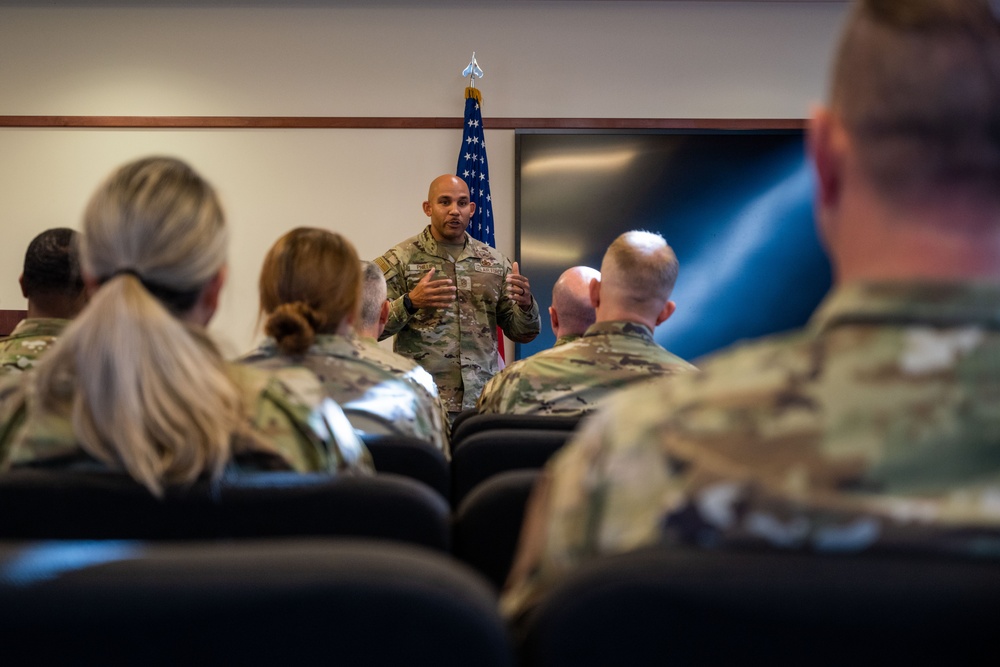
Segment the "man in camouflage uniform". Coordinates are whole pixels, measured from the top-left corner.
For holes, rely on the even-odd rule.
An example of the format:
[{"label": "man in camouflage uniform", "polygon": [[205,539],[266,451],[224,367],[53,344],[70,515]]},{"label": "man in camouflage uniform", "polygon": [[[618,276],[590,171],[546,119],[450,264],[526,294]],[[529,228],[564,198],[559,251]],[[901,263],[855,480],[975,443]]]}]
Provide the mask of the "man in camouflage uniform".
[{"label": "man in camouflage uniform", "polygon": [[521,613],[569,569],[586,559],[655,543],[683,543],[720,547],[759,546],[826,551],[904,549],[997,558],[1000,552],[1000,161],[1000,16],[990,0],[857,0],[836,57],[830,106],[813,114],[809,147],[817,178],[817,218],[835,267],[835,287],[804,331],[738,346],[699,362],[701,373],[624,392],[591,418],[580,435],[552,461],[530,504],[520,550],[503,602],[507,613]]},{"label": "man in camouflage uniform", "polygon": [[653,336],[654,327],[669,319],[676,307],[670,297],[678,272],[677,257],[660,235],[647,232],[631,231],[620,235],[610,246],[603,259],[600,278],[590,278],[589,297],[596,310],[596,322],[588,328],[580,339],[538,353],[509,366],[486,385],[477,406],[480,413],[535,414],[574,416],[589,413],[609,394],[626,386],[662,377],[696,370],[693,366],[657,344]]},{"label": "man in camouflage uniform", "polygon": [[596,321],[596,310],[590,298],[590,284],[593,279],[600,280],[601,275],[599,271],[587,266],[575,266],[563,272],[557,280],[552,290],[552,304],[549,308],[550,321],[556,340],[553,346],[554,348],[577,339]]},{"label": "man in camouflage uniform", "polygon": [[475,209],[464,180],[456,176],[442,175],[432,182],[423,209],[431,222],[420,234],[399,244],[374,261],[384,273],[391,302],[390,315],[381,339],[395,335],[394,351],[416,361],[432,374],[448,411],[453,415],[474,405],[485,383],[499,370],[497,328],[498,324],[506,336],[517,342],[531,342],[540,330],[539,309],[532,296],[528,279],[497,250],[472,238],[465,230]]},{"label": "man in camouflage uniform", "polygon": [[55,340],[69,322],[85,304],[85,300],[77,256],[77,232],[67,228],[54,228],[43,232],[34,238],[26,250],[23,271],[19,279],[23,296],[27,299],[27,318],[19,323],[10,336],[0,339],[0,375],[21,372],[33,366],[36,361]]},{"label": "man in camouflage uniform", "polygon": [[425,403],[434,407],[428,411],[432,416],[435,436],[431,440],[442,448],[446,456],[451,455],[447,446],[450,433],[450,426],[447,413],[433,378],[424,368],[412,360],[382,347],[377,342],[388,320],[390,307],[387,298],[387,289],[383,274],[374,262],[362,261],[362,282],[361,309],[354,327],[355,335],[351,338],[356,354],[361,358],[376,365],[408,383],[415,391],[423,396]]}]

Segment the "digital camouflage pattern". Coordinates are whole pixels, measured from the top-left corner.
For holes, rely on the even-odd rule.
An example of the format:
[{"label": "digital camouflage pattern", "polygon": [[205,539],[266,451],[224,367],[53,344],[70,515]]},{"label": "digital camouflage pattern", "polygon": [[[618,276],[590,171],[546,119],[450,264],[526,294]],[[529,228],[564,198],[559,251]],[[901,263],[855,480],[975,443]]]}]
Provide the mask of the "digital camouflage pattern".
[{"label": "digital camouflage pattern", "polygon": [[[247,367],[231,366],[232,377],[242,392],[249,428],[248,435],[234,434],[234,459],[230,466],[232,470],[289,469],[301,472],[322,471],[340,474],[369,474],[373,470],[370,456],[338,406],[325,397],[317,379],[304,369],[286,369],[272,374]],[[68,391],[64,399],[47,408],[33,393],[32,372],[7,377],[0,381],[0,470],[21,465],[43,463],[71,467],[79,465],[101,465],[80,448],[73,431],[71,416],[72,392]]]},{"label": "digital camouflage pattern", "polygon": [[575,341],[582,337],[582,334],[567,334],[558,337],[554,343],[552,347],[558,347],[567,343]]},{"label": "digital camouflage pattern", "polygon": [[546,498],[529,511],[546,527],[529,538],[518,575],[503,601],[507,613],[519,612],[572,566],[596,555],[633,549],[654,542],[680,542],[708,546],[757,545],[819,551],[858,551],[868,549],[907,549],[1000,558],[1000,286],[901,283],[856,285],[839,289],[829,296],[803,332],[737,347],[699,362],[702,372],[625,391],[589,419],[576,439],[550,463],[540,494]]},{"label": "digital camouflage pattern", "polygon": [[529,414],[564,416],[581,415],[593,411],[608,395],[627,386],[665,376],[696,371],[695,367],[657,344],[650,329],[642,324],[620,321],[594,323],[579,339],[535,354],[507,367],[486,385],[477,405],[477,410],[482,413]]},{"label": "digital camouflage pattern", "polygon": [[451,456],[447,444],[450,438],[450,424],[446,408],[440,398],[438,390],[433,378],[424,368],[411,359],[395,353],[379,345],[375,339],[352,336],[350,339],[358,356],[376,365],[405,381],[420,394],[424,396],[426,402],[435,406],[434,412],[435,432],[442,434],[445,456]]},{"label": "digital camouflage pattern", "polygon": [[[485,383],[499,371],[497,329],[498,324],[506,336],[517,342],[530,342],[541,331],[537,301],[533,300],[530,310],[524,311],[505,294],[506,279],[512,265],[500,252],[466,234],[465,248],[455,261],[434,239],[428,225],[421,233],[396,246],[374,261],[384,273],[391,306],[390,316],[382,338],[395,335],[394,351],[415,361],[431,373],[448,412],[455,413],[474,406]],[[436,269],[434,278],[451,278],[457,289],[457,297],[450,308],[422,309],[410,316],[401,300],[432,268]]]},{"label": "digital camouflage pattern", "polygon": [[427,395],[393,373],[361,356],[352,337],[332,334],[320,334],[304,355],[292,357],[281,353],[272,339],[265,340],[256,350],[241,358],[241,362],[272,371],[288,367],[306,368],[320,380],[324,394],[340,404],[355,430],[366,433],[408,435],[428,442],[445,452],[449,451],[446,432],[441,425],[441,414],[438,404],[428,399]]},{"label": "digital camouflage pattern", "polygon": [[0,375],[22,372],[32,367],[38,359],[56,340],[70,321],[65,319],[49,318],[31,318],[22,320],[8,337],[0,339]]}]

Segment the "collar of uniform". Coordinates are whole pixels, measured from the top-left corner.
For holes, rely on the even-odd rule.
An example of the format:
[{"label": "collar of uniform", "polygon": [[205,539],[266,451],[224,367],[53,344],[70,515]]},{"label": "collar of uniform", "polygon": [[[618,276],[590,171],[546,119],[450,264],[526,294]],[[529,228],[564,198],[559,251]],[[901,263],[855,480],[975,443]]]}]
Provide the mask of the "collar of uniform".
[{"label": "collar of uniform", "polygon": [[12,339],[24,337],[45,336],[59,336],[69,323],[69,320],[57,318],[31,318],[20,321],[7,339]]},{"label": "collar of uniform", "polygon": [[601,335],[624,335],[642,338],[650,342],[654,342],[653,332],[646,326],[642,324],[628,321],[607,321],[603,322],[598,322],[590,326],[583,335],[584,338]]},{"label": "collar of uniform", "polygon": [[[452,261],[451,255],[440,248],[438,242],[433,236],[431,232],[431,226],[429,224],[418,237],[417,244],[420,249],[428,254],[450,261]],[[455,262],[470,256],[475,256],[472,252],[473,242],[474,240],[466,231],[465,236],[465,247]]]},{"label": "collar of uniform", "polygon": [[579,339],[583,334],[568,334],[558,337],[552,347],[558,347],[565,344],[572,342]]},{"label": "collar of uniform", "polygon": [[308,352],[311,354],[320,354],[326,356],[353,357],[357,356],[356,347],[351,338],[338,334],[317,334],[314,342]]},{"label": "collar of uniform", "polygon": [[[355,356],[353,352],[355,347],[350,338],[336,334],[316,334],[313,344],[308,349],[304,354],[316,354],[328,356]],[[273,357],[281,354],[276,342],[273,338],[267,336],[248,357]]]},{"label": "collar of uniform", "polygon": [[819,331],[845,324],[916,324],[941,327],[974,326],[989,328],[1000,328],[1000,285],[968,282],[926,282],[891,282],[855,283],[834,289],[815,312],[809,323],[811,329]]}]

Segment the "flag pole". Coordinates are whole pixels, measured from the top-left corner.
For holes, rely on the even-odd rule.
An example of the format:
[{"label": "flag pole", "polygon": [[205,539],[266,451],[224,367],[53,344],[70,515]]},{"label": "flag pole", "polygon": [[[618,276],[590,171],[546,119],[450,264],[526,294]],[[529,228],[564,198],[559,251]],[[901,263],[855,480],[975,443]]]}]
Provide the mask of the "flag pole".
[{"label": "flag pole", "polygon": [[[471,59],[462,73],[463,78],[468,77],[470,81],[465,90],[465,109],[463,137],[456,174],[469,185],[470,199],[477,205],[471,220],[469,232],[472,237],[492,247],[496,247],[493,222],[492,201],[489,182],[489,170],[486,152],[486,144],[481,112],[482,95],[475,85],[476,78],[483,78],[484,73],[477,63],[475,51]],[[498,326],[497,335],[500,368],[504,365],[503,334]]]}]

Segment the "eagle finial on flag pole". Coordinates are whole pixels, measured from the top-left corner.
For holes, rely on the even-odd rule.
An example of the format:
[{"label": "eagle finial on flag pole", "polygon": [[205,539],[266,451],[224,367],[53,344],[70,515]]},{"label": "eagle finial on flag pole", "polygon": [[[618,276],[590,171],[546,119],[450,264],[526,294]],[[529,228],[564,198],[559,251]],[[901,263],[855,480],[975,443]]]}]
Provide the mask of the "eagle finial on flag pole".
[{"label": "eagle finial on flag pole", "polygon": [[479,67],[475,56],[475,52],[473,52],[471,61],[462,73],[463,78],[466,77],[470,77],[470,83],[471,87],[475,88],[475,78],[482,78],[484,74],[483,70]]}]

